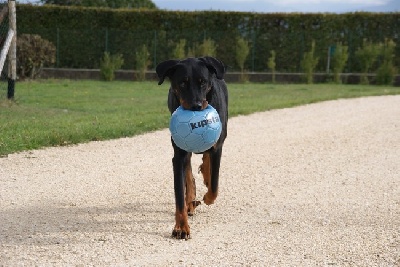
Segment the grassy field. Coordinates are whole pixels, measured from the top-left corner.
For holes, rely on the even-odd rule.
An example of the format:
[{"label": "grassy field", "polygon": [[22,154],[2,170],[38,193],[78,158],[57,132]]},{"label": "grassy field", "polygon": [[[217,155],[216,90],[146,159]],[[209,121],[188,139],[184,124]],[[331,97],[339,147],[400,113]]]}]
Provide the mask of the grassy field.
[{"label": "grassy field", "polygon": [[[169,113],[167,107],[167,97],[168,87],[167,82],[159,87],[156,82],[127,82],[119,81],[111,82],[93,81],[47,80],[45,81],[21,82],[16,85],[16,101],[6,101],[4,90],[0,91],[0,156],[20,151],[34,149],[49,146],[56,146],[73,144],[95,140],[102,140],[130,136],[167,127],[169,120]],[[293,84],[286,85],[264,84],[249,84],[229,84],[230,101],[229,106],[230,116],[306,104],[327,100],[376,95],[400,94],[400,87],[320,84],[315,85]]]}]

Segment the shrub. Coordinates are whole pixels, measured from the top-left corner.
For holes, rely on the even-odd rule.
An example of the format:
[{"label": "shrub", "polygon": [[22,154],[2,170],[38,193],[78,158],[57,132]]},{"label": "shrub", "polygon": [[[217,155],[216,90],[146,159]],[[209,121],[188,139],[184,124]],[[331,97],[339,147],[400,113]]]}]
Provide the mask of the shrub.
[{"label": "shrub", "polygon": [[377,84],[388,85],[393,84],[394,79],[396,74],[396,69],[393,62],[395,50],[396,45],[393,40],[385,40],[385,43],[381,47],[382,64],[379,67],[377,71],[376,80]]},{"label": "shrub", "polygon": [[29,78],[33,79],[39,77],[43,67],[48,66],[55,63],[56,57],[56,49],[53,43],[45,39],[42,39],[39,35],[31,34],[21,34],[17,39],[17,58],[18,62],[17,73],[20,79]]},{"label": "shrub", "polygon": [[172,54],[172,58],[179,59],[183,59],[185,57],[185,53],[186,39],[180,39],[173,50]]},{"label": "shrub", "polygon": [[136,57],[136,68],[137,72],[136,75],[136,79],[140,81],[144,81],[145,79],[145,74],[147,70],[150,63],[149,57],[150,55],[146,46],[147,45],[144,45],[135,53]]},{"label": "shrub", "polygon": [[104,52],[103,58],[100,61],[100,71],[102,79],[106,81],[113,81],[115,77],[115,70],[120,69],[122,66],[124,62],[123,58],[121,54],[113,55],[112,55],[108,52]]},{"label": "shrub", "polygon": [[335,50],[331,59],[332,59],[332,67],[334,75],[334,82],[338,84],[342,82],[340,76],[340,75],[343,71],[348,59],[348,46],[345,46],[340,43],[339,42],[336,46]]},{"label": "shrub", "polygon": [[[194,44],[190,47],[188,49],[186,56],[188,57],[192,57],[211,56],[216,56],[216,46],[215,42],[211,39],[204,39],[202,43],[200,45],[197,43],[192,43]],[[184,53],[184,48],[182,52]]]},{"label": "shrub", "polygon": [[187,57],[196,57],[196,51],[195,53],[196,49],[196,45],[192,46],[194,47],[190,47],[188,48]]},{"label": "shrub", "polygon": [[308,84],[312,84],[313,82],[313,74],[316,66],[317,66],[319,59],[318,57],[315,57],[315,41],[312,41],[311,48],[311,50],[303,55],[303,58],[301,62],[301,66],[305,74],[306,81]]},{"label": "shrub", "polygon": [[380,45],[378,44],[374,44],[365,40],[363,42],[363,46],[357,50],[355,54],[359,61],[361,68],[362,74],[360,78],[361,80],[360,79],[361,84],[369,84],[369,81],[367,75],[371,70],[374,64],[377,60],[380,52]]},{"label": "shrub", "polygon": [[197,50],[197,55],[200,56],[211,56],[215,57],[216,55],[216,46],[215,42],[211,39],[204,39],[202,44],[200,44]]},{"label": "shrub", "polygon": [[396,73],[396,68],[394,67],[392,62],[384,61],[380,66],[377,71],[376,78],[376,83],[382,85],[389,85],[393,84]]},{"label": "shrub", "polygon": [[272,83],[275,83],[275,76],[276,64],[275,59],[276,61],[276,52],[273,50],[270,51],[271,55],[269,59],[268,60],[267,64],[269,69],[271,70],[272,74]]},{"label": "shrub", "polygon": [[240,37],[237,38],[236,47],[236,56],[235,54],[236,61],[241,71],[241,81],[246,81],[247,79],[247,77],[244,72],[244,65],[246,60],[248,56],[250,51],[248,41],[247,41]]}]

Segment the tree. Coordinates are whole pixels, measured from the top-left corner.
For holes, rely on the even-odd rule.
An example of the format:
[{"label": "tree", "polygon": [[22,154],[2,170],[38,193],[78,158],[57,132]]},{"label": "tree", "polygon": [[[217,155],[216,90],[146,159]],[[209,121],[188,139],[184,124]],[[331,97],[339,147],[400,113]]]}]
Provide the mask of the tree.
[{"label": "tree", "polygon": [[271,71],[272,75],[272,83],[275,83],[275,76],[276,64],[275,59],[276,61],[276,52],[273,50],[271,50],[270,53],[271,54],[270,58],[269,58],[267,63],[268,67]]},{"label": "tree", "polygon": [[142,81],[146,80],[145,79],[145,75],[149,65],[150,65],[149,57],[150,55],[146,46],[147,45],[143,45],[135,54],[136,58],[136,68],[137,72],[136,76],[137,80]]},{"label": "tree", "polygon": [[78,0],[40,0],[41,3],[46,5],[47,4],[57,5],[64,6],[73,6],[96,7],[105,7],[118,9],[119,8],[140,8],[157,9],[157,6],[150,0],[84,0],[86,1]]},{"label": "tree", "polygon": [[236,61],[240,68],[241,72],[241,81],[245,81],[246,80],[246,76],[244,73],[244,65],[247,58],[249,54],[250,50],[248,42],[244,39],[240,37],[237,38],[236,47]]},{"label": "tree", "polygon": [[304,53],[303,58],[303,60],[301,62],[301,66],[305,74],[306,81],[308,84],[312,84],[313,82],[313,74],[316,67],[318,63],[319,59],[318,57],[315,57],[315,42],[313,39],[311,46],[311,50],[308,52]]},{"label": "tree", "polygon": [[392,84],[394,80],[397,71],[394,65],[393,61],[395,56],[395,52],[396,44],[393,40],[389,39],[390,40],[386,39],[385,40],[384,44],[382,44],[381,49],[381,64],[377,70],[376,78],[377,84],[388,85]]},{"label": "tree", "polygon": [[365,40],[364,39],[363,46],[357,50],[355,54],[359,61],[362,68],[362,72],[361,81],[362,84],[369,84],[367,73],[369,73],[377,60],[381,49],[379,44],[374,44]]},{"label": "tree", "polygon": [[346,65],[348,58],[348,46],[342,45],[341,43],[337,43],[339,44],[336,44],[336,48],[332,57],[332,64],[334,76],[334,82],[339,84],[340,82],[341,84],[341,79],[340,75],[344,69]]},{"label": "tree", "polygon": [[115,72],[116,70],[121,68],[124,62],[124,60],[122,54],[112,55],[108,52],[105,52],[103,57],[100,61],[100,70],[101,78],[106,81],[113,81],[115,77]]},{"label": "tree", "polygon": [[199,45],[198,50],[198,55],[201,56],[209,56],[216,57],[216,47],[217,49],[215,42],[211,39],[204,39],[202,44]]},{"label": "tree", "polygon": [[180,39],[178,43],[177,43],[175,47],[172,51],[172,58],[177,59],[182,59],[186,56],[185,55],[186,39]]}]

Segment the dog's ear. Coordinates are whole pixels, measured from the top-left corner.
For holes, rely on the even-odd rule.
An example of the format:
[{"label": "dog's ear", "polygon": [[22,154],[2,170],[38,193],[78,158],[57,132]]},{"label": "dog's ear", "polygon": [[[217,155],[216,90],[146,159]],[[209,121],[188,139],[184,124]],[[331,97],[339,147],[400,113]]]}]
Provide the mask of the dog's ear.
[{"label": "dog's ear", "polygon": [[213,57],[205,56],[206,57],[197,58],[201,61],[205,62],[207,67],[213,72],[215,73],[217,78],[219,79],[223,79],[223,77],[226,71],[226,67],[223,62]]},{"label": "dog's ear", "polygon": [[158,76],[159,80],[158,85],[161,85],[164,81],[165,77],[170,77],[172,74],[175,68],[174,67],[181,61],[177,60],[168,60],[158,64],[156,67],[156,72]]}]

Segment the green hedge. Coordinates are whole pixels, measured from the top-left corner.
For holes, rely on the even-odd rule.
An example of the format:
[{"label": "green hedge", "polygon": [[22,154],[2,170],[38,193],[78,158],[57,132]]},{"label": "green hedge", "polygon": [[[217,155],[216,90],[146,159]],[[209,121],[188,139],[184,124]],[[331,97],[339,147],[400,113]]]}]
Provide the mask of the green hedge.
[{"label": "green hedge", "polygon": [[213,11],[201,12],[177,12],[157,10],[119,10],[48,6],[37,6],[18,4],[17,9],[17,21],[18,33],[36,33],[55,44],[57,48],[57,58],[56,67],[79,68],[99,68],[99,62],[105,51],[115,54],[119,53],[124,55],[124,69],[133,69],[135,65],[135,52],[145,44],[150,52],[151,69],[160,61],[170,58],[173,47],[182,39],[186,39],[187,45],[191,47],[202,42],[206,38],[211,38],[217,45],[217,57],[226,63],[231,70],[239,70],[235,60],[235,47],[236,37],[240,36],[249,41],[251,50],[245,66],[248,71],[266,71],[271,49],[276,51],[276,71],[301,72],[300,64],[303,54],[310,49],[313,39],[316,43],[315,55],[320,59],[316,71],[326,71],[328,47],[340,42],[349,47],[349,59],[344,72],[356,72],[361,70],[354,53],[362,44],[364,38],[374,42],[384,42],[385,38],[392,39],[397,43],[395,54],[395,65],[400,66],[400,13],[299,14],[294,13],[286,14],[274,14]]}]

